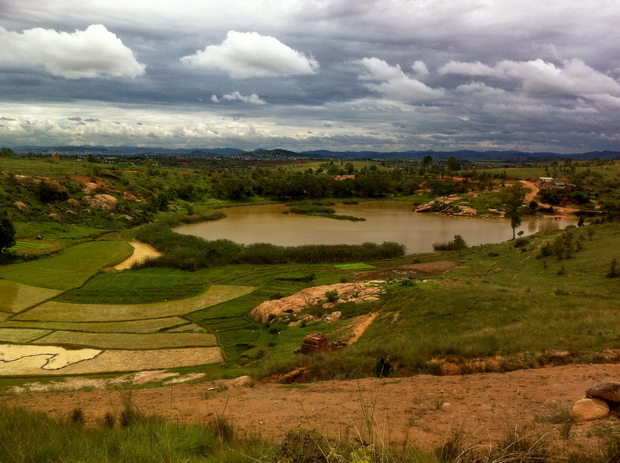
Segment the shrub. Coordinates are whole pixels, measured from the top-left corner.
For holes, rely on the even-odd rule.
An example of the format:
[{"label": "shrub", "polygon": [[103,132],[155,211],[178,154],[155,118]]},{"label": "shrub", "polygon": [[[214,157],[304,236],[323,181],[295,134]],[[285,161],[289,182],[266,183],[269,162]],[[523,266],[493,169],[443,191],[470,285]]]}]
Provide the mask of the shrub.
[{"label": "shrub", "polygon": [[446,243],[433,243],[433,249],[437,251],[449,251],[460,250],[464,249],[468,247],[465,241],[461,235],[455,235],[453,240]]},{"label": "shrub", "polygon": [[332,303],[336,302],[339,298],[339,294],[337,290],[331,290],[325,292],[325,296],[328,302]]}]

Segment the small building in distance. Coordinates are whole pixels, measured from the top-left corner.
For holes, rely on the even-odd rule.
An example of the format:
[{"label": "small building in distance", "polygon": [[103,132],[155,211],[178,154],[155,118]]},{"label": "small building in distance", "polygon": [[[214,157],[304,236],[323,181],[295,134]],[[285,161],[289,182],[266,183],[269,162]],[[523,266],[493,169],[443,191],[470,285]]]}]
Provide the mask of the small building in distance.
[{"label": "small building in distance", "polygon": [[560,178],[555,179],[551,177],[539,177],[537,182],[537,186],[541,189],[545,189],[563,191],[571,191],[577,187],[573,184],[569,183],[568,179]]}]

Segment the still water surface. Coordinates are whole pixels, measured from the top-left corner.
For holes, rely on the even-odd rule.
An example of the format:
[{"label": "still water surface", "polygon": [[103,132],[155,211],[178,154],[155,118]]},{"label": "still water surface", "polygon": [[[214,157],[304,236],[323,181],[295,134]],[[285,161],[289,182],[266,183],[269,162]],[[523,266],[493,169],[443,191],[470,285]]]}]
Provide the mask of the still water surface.
[{"label": "still water surface", "polygon": [[[268,205],[239,207],[222,209],[228,216],[223,220],[186,225],[176,228],[176,232],[198,236],[210,240],[225,238],[243,244],[263,242],[286,246],[295,246],[305,244],[360,244],[364,242],[375,242],[394,241],[405,245],[407,253],[431,252],[433,243],[453,240],[455,234],[460,234],[470,246],[488,243],[497,243],[511,239],[512,233],[508,219],[487,219],[443,216],[431,213],[414,213],[410,203],[393,201],[373,201],[352,205],[336,204],[336,214],[362,217],[367,220],[356,222],[282,213],[289,208],[283,205]],[[516,230],[528,235],[539,231],[560,229],[577,222],[574,218],[560,219],[524,218],[522,226]]]}]

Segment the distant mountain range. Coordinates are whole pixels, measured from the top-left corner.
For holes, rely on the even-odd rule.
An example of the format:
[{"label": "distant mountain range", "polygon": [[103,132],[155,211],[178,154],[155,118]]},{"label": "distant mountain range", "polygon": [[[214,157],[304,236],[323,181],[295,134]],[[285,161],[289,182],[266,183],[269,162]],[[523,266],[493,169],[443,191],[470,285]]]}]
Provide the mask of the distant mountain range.
[{"label": "distant mountain range", "polygon": [[341,151],[319,150],[296,152],[284,149],[258,149],[251,151],[246,151],[234,148],[212,148],[174,149],[158,147],[149,147],[121,146],[115,147],[85,146],[19,146],[12,148],[16,153],[21,154],[33,153],[39,155],[47,155],[55,152],[64,155],[127,156],[169,155],[173,156],[204,157],[238,157],[262,159],[299,159],[310,158],[341,159],[421,159],[426,156],[430,156],[436,160],[445,160],[452,156],[460,160],[495,161],[521,161],[534,160],[539,161],[570,158],[581,160],[593,158],[606,159],[620,159],[620,152],[612,151],[594,151],[576,154],[562,154],[550,152],[490,151],[461,150],[455,151],[418,151],[414,150],[401,152],[355,151]]}]

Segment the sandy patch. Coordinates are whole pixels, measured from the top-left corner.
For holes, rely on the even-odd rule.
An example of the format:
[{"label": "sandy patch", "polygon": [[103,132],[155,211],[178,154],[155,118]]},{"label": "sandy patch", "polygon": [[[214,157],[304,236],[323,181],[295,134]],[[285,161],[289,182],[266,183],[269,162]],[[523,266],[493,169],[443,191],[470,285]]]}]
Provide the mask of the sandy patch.
[{"label": "sandy patch", "polygon": [[112,388],[125,387],[130,387],[134,385],[142,385],[150,383],[156,383],[166,380],[162,384],[179,384],[204,377],[205,373],[197,373],[182,375],[161,370],[154,370],[122,375],[115,378],[105,379],[96,379],[80,377],[73,377],[58,381],[42,383],[38,382],[28,383],[21,386],[17,386],[9,389],[10,393],[17,394],[21,394],[37,392],[52,392],[54,391],[67,392],[89,389],[99,390]]},{"label": "sandy patch", "polygon": [[68,350],[57,346],[8,345],[0,345],[0,375],[7,375],[31,374],[36,373],[40,374],[49,371],[59,370],[76,363],[92,359],[101,353],[101,350],[91,349]]},{"label": "sandy patch", "polygon": [[104,351],[93,349],[87,349],[67,350],[61,347],[54,346],[2,345],[0,349],[0,375],[5,376],[38,375],[63,375],[120,372],[165,369],[214,363],[224,361],[220,347],[202,347],[147,350],[110,350]]},{"label": "sandy patch", "polygon": [[134,249],[133,254],[128,258],[122,262],[113,267],[114,269],[119,270],[125,270],[130,268],[135,263],[140,263],[149,258],[155,258],[160,256],[161,254],[150,246],[144,243],[135,241],[133,242],[129,242]]},{"label": "sandy patch", "polygon": [[378,312],[374,312],[360,316],[355,318],[351,326],[351,338],[347,342],[347,344],[351,344],[358,340],[361,336],[374,320],[378,314]]}]

